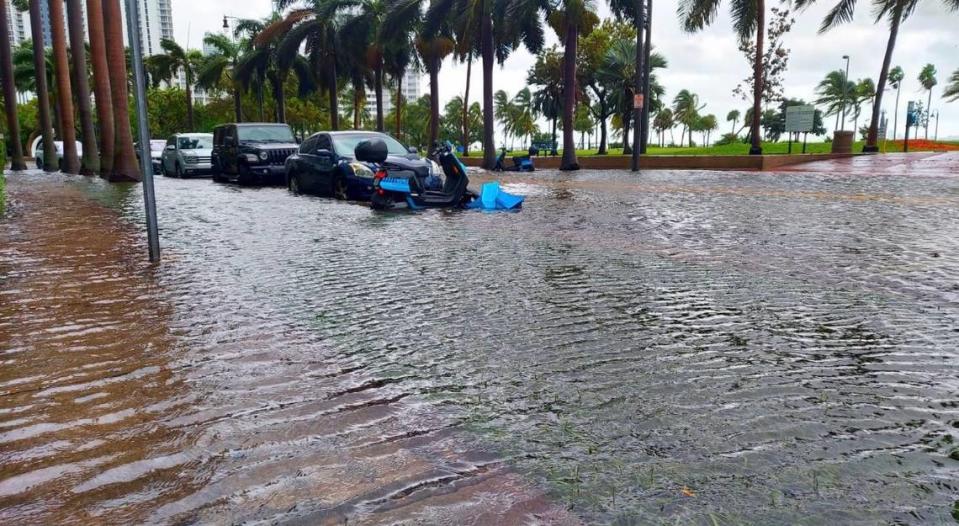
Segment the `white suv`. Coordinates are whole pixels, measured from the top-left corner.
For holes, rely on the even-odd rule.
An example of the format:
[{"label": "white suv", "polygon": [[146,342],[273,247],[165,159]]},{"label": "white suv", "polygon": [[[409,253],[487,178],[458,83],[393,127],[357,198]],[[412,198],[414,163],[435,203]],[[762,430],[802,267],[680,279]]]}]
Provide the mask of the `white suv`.
[{"label": "white suv", "polygon": [[204,133],[181,133],[169,138],[163,151],[160,162],[160,170],[164,176],[186,177],[190,175],[211,174],[211,155],[213,135]]}]

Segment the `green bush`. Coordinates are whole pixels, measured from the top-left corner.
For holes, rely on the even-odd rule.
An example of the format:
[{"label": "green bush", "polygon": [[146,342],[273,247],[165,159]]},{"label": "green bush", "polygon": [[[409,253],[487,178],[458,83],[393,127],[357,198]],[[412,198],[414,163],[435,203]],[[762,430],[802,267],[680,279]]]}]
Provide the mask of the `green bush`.
[{"label": "green bush", "polygon": [[714,143],[714,145],[719,146],[735,144],[741,141],[738,135],[734,133],[725,133],[721,138]]}]

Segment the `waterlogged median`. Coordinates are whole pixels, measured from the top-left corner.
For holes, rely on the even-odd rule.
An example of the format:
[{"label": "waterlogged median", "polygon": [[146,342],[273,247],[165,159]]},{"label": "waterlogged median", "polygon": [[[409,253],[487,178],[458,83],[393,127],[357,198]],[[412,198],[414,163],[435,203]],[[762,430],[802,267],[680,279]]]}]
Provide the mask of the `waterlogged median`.
[{"label": "waterlogged median", "polygon": [[872,176],[861,160],[831,163],[825,173],[736,174],[696,173],[548,173],[506,177],[506,190],[528,195],[520,214],[445,213],[380,214],[360,205],[292,195],[280,188],[243,188],[196,180],[157,180],[158,203],[165,262],[155,270],[144,266],[140,193],[133,189],[59,176],[15,175],[7,182],[11,205],[0,226],[0,523],[297,521],[307,523],[648,523],[949,522],[956,499],[954,441],[959,420],[959,292],[954,279],[959,273],[959,179],[931,161],[906,171],[887,158],[883,177]]}]

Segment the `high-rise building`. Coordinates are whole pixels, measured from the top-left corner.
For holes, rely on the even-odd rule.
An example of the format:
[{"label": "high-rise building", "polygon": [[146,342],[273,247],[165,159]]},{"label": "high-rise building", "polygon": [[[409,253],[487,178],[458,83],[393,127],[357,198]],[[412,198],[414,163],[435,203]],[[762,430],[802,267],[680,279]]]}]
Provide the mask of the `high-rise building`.
[{"label": "high-rise building", "polygon": [[25,14],[17,11],[13,4],[12,0],[0,0],[6,2],[6,9],[8,16],[8,28],[10,39],[11,47],[14,48],[29,37],[28,29],[29,21]]},{"label": "high-rise building", "polygon": [[[411,103],[422,97],[422,74],[418,69],[410,68],[404,75],[401,91],[406,103]],[[388,114],[394,106],[395,98],[395,85],[391,84],[384,86],[383,100],[383,109],[384,115]],[[376,109],[375,95],[372,93],[367,94],[367,106],[369,113],[375,117]]]}]

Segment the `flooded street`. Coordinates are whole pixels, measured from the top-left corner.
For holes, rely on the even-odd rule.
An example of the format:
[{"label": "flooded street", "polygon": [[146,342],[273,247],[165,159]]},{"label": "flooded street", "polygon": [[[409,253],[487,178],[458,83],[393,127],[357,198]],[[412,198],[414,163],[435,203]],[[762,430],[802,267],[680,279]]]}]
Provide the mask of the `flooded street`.
[{"label": "flooded street", "polygon": [[164,263],[147,267],[140,189],[86,178],[30,173],[9,176],[0,232],[0,524],[180,523],[407,524],[949,524],[959,502],[959,419],[959,154],[834,161],[778,173],[652,172],[548,172],[504,176],[505,190],[528,196],[521,213],[441,212],[379,213],[359,204],[293,195],[283,188],[252,188],[158,177],[157,200]]}]

